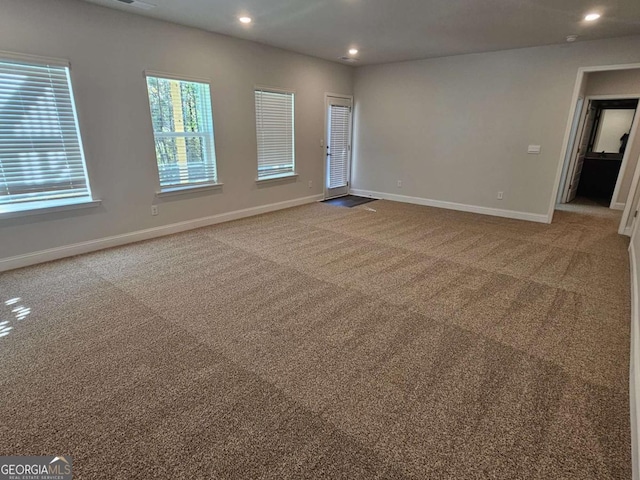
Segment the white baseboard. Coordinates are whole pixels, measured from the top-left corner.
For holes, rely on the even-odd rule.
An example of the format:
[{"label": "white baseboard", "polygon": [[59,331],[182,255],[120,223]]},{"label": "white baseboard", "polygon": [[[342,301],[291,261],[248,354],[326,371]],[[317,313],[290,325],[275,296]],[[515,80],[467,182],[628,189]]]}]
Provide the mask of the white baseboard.
[{"label": "white baseboard", "polygon": [[638,277],[640,273],[637,268],[636,261],[636,251],[632,242],[629,249],[630,257],[631,279],[631,339],[630,362],[630,383],[629,387],[630,403],[630,418],[632,437],[632,462],[633,480],[640,480],[640,447],[639,443],[640,423],[640,397],[637,390],[640,385],[640,312],[639,308],[640,296],[640,285]]},{"label": "white baseboard", "polygon": [[0,272],[6,271],[27,266],[104,249],[141,241],[203,227],[302,205],[322,200],[324,196],[320,194],[277,203],[269,204],[206,217],[118,235],[78,243],[11,257],[0,259]]},{"label": "white baseboard", "polygon": [[548,215],[492,208],[430,199],[393,194],[357,189],[351,189],[350,193],[354,195],[414,204],[480,214],[543,223],[549,223]]},{"label": "white baseboard", "polygon": [[624,203],[617,202],[610,205],[610,208],[615,210],[619,210],[623,211],[625,207],[625,203]]}]

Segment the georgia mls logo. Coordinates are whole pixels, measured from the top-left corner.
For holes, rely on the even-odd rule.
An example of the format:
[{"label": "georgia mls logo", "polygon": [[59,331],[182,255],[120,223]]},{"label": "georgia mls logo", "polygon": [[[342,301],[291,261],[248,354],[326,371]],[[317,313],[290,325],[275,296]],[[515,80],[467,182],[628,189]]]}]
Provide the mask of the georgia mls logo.
[{"label": "georgia mls logo", "polygon": [[61,474],[62,469],[65,473],[63,474],[71,474],[71,466],[64,456],[56,456],[49,464],[49,474]]},{"label": "georgia mls logo", "polygon": [[72,480],[72,462],[71,457],[65,456],[9,456],[5,457],[0,457],[0,480]]}]

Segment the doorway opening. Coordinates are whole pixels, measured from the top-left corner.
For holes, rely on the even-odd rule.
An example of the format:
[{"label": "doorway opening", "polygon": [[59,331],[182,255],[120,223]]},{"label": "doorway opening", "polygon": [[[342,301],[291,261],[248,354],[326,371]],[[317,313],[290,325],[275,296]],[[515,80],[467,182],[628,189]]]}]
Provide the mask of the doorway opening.
[{"label": "doorway opening", "polygon": [[640,167],[640,115],[636,114],[640,99],[640,64],[629,64],[579,68],[562,150],[562,161],[558,166],[556,181],[549,206],[548,220],[551,224],[555,210],[587,209],[595,214],[610,217],[618,224],[618,233],[628,235],[632,230],[640,200]]},{"label": "doorway opening", "polygon": [[622,165],[632,132],[638,104],[638,98],[601,99],[591,97],[583,103],[584,114],[576,118],[577,125],[569,168],[566,177],[562,196],[559,203],[571,203],[577,199],[609,208],[618,209],[617,192],[620,188],[624,172]]}]

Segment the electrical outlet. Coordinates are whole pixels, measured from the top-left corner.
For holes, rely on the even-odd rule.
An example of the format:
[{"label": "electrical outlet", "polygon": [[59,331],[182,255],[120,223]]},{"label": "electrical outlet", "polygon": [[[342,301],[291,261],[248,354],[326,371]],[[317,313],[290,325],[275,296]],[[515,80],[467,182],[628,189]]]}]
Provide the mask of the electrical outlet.
[{"label": "electrical outlet", "polygon": [[498,200],[502,200],[503,198],[503,192],[498,192],[497,197]]},{"label": "electrical outlet", "polygon": [[402,181],[400,180],[397,181],[397,186],[398,188],[402,188]]},{"label": "electrical outlet", "polygon": [[310,179],[308,182],[308,188],[312,188],[312,182]]},{"label": "electrical outlet", "polygon": [[159,212],[158,211],[158,206],[156,205],[152,205],[151,208],[151,215],[153,216],[157,216]]},{"label": "electrical outlet", "polygon": [[324,145],[324,139],[320,139],[320,147],[323,147]]}]

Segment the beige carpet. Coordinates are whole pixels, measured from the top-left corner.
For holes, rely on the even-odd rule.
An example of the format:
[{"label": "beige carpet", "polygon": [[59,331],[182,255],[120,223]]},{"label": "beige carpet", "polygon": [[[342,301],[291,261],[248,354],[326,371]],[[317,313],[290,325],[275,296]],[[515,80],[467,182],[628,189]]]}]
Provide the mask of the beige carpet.
[{"label": "beige carpet", "polygon": [[11,272],[0,275],[0,323],[6,335],[0,339],[0,454],[71,454],[77,479],[296,479],[300,478],[355,479],[631,479],[628,407],[629,318],[628,240],[615,234],[620,212],[560,211],[552,226],[380,201],[351,209],[315,204]]}]

